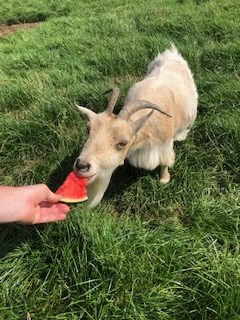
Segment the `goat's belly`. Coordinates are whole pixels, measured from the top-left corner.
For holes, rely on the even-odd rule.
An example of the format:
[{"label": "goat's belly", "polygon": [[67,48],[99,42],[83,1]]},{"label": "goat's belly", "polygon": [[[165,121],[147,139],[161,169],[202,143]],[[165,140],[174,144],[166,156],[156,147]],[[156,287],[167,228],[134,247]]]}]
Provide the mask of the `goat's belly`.
[{"label": "goat's belly", "polygon": [[127,156],[128,161],[129,159],[130,164],[134,166],[135,167],[144,168],[142,169],[152,170],[159,166],[161,162],[162,148],[158,146],[154,146],[156,147],[152,147],[141,149],[134,151]]}]

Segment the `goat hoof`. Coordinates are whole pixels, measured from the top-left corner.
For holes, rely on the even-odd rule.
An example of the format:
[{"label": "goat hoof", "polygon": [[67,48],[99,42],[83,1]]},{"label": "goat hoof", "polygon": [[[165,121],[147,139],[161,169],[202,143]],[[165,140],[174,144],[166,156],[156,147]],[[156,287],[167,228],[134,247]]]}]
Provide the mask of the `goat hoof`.
[{"label": "goat hoof", "polygon": [[160,178],[160,183],[163,185],[165,185],[169,183],[170,181],[170,173],[169,175],[165,175],[165,176]]}]

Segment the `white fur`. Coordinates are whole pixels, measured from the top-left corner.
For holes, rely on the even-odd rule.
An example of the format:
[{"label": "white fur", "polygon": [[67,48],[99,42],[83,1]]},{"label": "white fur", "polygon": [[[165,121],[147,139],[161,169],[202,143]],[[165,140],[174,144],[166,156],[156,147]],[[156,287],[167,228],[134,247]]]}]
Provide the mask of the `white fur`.
[{"label": "white fur", "polygon": [[150,146],[143,147],[134,151],[131,151],[127,157],[131,165],[148,170],[153,170],[159,166],[160,164],[164,165],[168,165],[170,168],[174,163],[174,155],[172,142],[171,142],[160,145]]},{"label": "white fur", "polygon": [[112,170],[106,171],[108,170],[103,170],[105,171],[102,171],[100,176],[92,183],[87,186],[88,202],[88,206],[91,208],[95,207],[101,200],[109,184],[113,172]]}]

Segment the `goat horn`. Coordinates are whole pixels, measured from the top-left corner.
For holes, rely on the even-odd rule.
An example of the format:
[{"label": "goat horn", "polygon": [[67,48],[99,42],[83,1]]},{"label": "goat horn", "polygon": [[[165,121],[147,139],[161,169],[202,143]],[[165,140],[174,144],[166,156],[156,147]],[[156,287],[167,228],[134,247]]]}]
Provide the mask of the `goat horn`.
[{"label": "goat horn", "polygon": [[162,113],[168,117],[171,118],[172,116],[163,111],[162,111],[160,107],[148,101],[142,100],[138,100],[130,102],[129,102],[125,104],[121,111],[119,112],[118,117],[119,118],[124,120],[128,120],[131,116],[131,115],[140,110],[147,108],[153,109],[158,111]]},{"label": "goat horn", "polygon": [[120,89],[116,86],[115,86],[111,88],[105,92],[103,93],[106,94],[112,91],[112,94],[107,107],[105,111],[108,115],[111,115],[113,111],[114,107],[116,103],[120,93]]}]

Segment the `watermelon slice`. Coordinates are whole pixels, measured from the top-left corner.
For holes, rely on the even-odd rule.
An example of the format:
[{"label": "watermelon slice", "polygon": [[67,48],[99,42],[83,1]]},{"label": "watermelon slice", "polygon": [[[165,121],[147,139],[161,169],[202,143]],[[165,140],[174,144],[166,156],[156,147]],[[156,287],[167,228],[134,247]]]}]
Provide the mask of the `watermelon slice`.
[{"label": "watermelon slice", "polygon": [[71,172],[63,183],[58,189],[55,193],[61,195],[62,197],[60,201],[68,203],[75,203],[82,202],[88,199],[86,190],[87,178],[82,177],[78,177],[74,172]]}]

